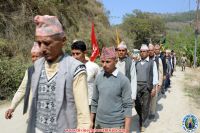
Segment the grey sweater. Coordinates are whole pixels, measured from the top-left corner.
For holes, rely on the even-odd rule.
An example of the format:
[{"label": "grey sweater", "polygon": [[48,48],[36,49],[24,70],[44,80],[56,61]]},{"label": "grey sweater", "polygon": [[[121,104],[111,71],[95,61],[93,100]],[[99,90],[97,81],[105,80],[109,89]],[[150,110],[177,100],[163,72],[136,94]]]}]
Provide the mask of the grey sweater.
[{"label": "grey sweater", "polygon": [[97,77],[95,84],[92,101],[91,104],[91,111],[92,113],[96,113],[96,121],[95,123],[100,125],[101,127],[110,128],[122,126],[124,126],[125,121],[125,117],[131,117],[132,115],[132,109],[131,88],[129,80],[129,79],[120,72],[118,72],[117,76],[111,75],[113,76],[108,77],[104,76],[104,72],[101,72]]}]

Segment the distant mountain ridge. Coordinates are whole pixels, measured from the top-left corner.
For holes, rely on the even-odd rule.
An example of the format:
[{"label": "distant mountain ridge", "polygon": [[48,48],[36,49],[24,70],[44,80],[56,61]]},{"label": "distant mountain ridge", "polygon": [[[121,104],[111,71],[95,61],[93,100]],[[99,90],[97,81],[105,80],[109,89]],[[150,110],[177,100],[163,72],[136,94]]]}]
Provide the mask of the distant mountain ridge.
[{"label": "distant mountain ridge", "polygon": [[[165,20],[165,22],[190,22],[195,20],[196,12],[197,11],[189,11],[187,12],[170,13],[149,13],[151,14],[155,14],[153,15],[159,16]],[[200,12],[199,13],[200,15]]]},{"label": "distant mountain ridge", "polygon": [[[176,32],[181,30],[182,28],[186,26],[190,26],[194,27],[196,16],[196,11],[189,11],[187,12],[170,13],[163,13],[165,14],[157,13],[151,13],[157,16],[159,16],[164,20],[167,30],[176,31]],[[199,11],[199,15],[200,17],[200,13]]]}]

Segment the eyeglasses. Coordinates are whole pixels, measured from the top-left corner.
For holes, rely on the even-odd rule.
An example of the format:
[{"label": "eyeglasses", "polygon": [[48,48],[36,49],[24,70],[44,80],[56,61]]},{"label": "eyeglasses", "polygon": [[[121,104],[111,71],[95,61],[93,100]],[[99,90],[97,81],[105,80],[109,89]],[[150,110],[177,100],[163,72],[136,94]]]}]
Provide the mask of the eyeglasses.
[{"label": "eyeglasses", "polygon": [[146,51],[140,51],[140,53],[144,52],[148,52]]}]

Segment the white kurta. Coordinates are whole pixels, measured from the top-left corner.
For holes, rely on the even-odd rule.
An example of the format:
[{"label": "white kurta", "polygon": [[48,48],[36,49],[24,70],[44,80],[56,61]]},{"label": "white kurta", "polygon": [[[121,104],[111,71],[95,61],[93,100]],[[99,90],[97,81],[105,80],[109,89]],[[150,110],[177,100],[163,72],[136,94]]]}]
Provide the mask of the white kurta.
[{"label": "white kurta", "polygon": [[87,76],[88,90],[88,97],[89,105],[91,105],[91,101],[93,93],[94,84],[95,78],[96,78],[98,73],[99,73],[100,69],[98,65],[96,63],[89,61],[84,65],[86,66]]},{"label": "white kurta", "polygon": [[[137,79],[135,66],[135,62],[133,60],[132,63],[130,70],[131,80],[131,85],[132,95],[132,99],[135,100],[136,99],[137,89]],[[119,59],[116,65],[117,69],[125,75],[126,71],[125,68],[126,70],[125,65],[125,61],[121,61]]]}]

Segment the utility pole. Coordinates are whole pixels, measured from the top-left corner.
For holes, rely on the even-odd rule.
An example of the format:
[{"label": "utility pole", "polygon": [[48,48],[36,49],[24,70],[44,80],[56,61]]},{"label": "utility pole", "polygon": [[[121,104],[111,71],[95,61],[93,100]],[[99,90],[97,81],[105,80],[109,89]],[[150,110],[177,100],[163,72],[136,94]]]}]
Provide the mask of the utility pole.
[{"label": "utility pole", "polygon": [[197,44],[198,43],[197,40],[198,40],[199,28],[198,16],[199,8],[199,4],[200,0],[197,0],[197,6],[196,15],[196,19],[195,32],[195,40],[194,53],[194,69],[196,67],[196,63],[197,59],[196,58]]}]

